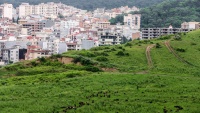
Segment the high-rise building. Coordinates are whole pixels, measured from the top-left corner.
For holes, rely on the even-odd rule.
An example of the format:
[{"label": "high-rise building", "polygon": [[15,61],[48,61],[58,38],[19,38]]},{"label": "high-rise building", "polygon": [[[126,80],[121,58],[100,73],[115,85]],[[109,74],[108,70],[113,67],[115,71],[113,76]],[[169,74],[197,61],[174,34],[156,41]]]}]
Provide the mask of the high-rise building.
[{"label": "high-rise building", "polygon": [[32,11],[33,8],[32,7],[34,6],[30,5],[28,4],[30,3],[22,3],[19,7],[19,18],[23,18],[21,17],[27,16],[33,14],[33,9]]},{"label": "high-rise building", "polygon": [[2,13],[3,11],[2,16],[2,17],[12,19],[13,17],[13,5],[12,4],[8,4],[6,3],[2,5],[2,10],[3,8]]},{"label": "high-rise building", "polygon": [[142,14],[135,14],[131,15],[133,14],[129,14],[126,16],[124,16],[124,25],[130,26],[132,29],[138,29],[139,31],[140,27],[141,15]]},{"label": "high-rise building", "polygon": [[27,3],[22,3],[19,7],[19,17],[21,18],[25,16],[31,15],[32,14],[36,14],[41,15],[47,18],[57,18],[58,12],[58,8],[57,4],[53,3],[54,2],[50,2],[46,4],[42,3],[37,5],[31,5]]}]

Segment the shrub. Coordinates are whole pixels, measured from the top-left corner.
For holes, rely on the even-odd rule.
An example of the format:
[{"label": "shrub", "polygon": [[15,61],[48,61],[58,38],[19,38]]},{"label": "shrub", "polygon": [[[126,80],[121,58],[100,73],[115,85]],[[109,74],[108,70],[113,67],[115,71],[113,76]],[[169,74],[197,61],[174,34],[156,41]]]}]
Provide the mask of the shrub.
[{"label": "shrub", "polygon": [[161,45],[158,43],[156,43],[156,48],[161,48]]},{"label": "shrub", "polygon": [[104,49],[111,49],[109,47],[105,47]]},{"label": "shrub", "polygon": [[163,36],[158,39],[160,40],[166,40],[171,38],[171,35],[165,35],[167,36]]},{"label": "shrub", "polygon": [[119,51],[116,55],[120,56],[124,56],[125,55],[123,51]]},{"label": "shrub", "polygon": [[53,55],[57,58],[62,58],[62,55],[61,54],[60,54]]},{"label": "shrub", "polygon": [[100,72],[103,71],[98,68],[94,66],[88,65],[90,66],[86,66],[85,69],[87,71],[96,72]]},{"label": "shrub", "polygon": [[110,50],[106,50],[103,52],[113,52]]},{"label": "shrub", "polygon": [[46,63],[46,59],[43,57],[37,59],[39,60],[39,61],[44,63],[45,61]]},{"label": "shrub", "polygon": [[100,55],[105,56],[109,56],[108,53],[104,52],[101,52]]},{"label": "shrub", "polygon": [[82,65],[93,65],[94,63],[94,62],[90,60],[92,59],[85,58],[81,56],[78,56],[74,57],[74,58],[73,62],[76,63],[80,62]]},{"label": "shrub", "polygon": [[5,69],[9,71],[14,71],[18,70],[18,66],[14,65],[10,65],[12,66],[6,66]]},{"label": "shrub", "polygon": [[130,46],[131,48],[132,44],[130,43],[126,43],[125,46]]},{"label": "shrub", "polygon": [[34,61],[33,62],[32,60],[31,65],[35,67],[35,66],[39,65]]},{"label": "shrub", "polygon": [[185,52],[187,50],[180,48],[175,49],[180,52]]},{"label": "shrub", "polygon": [[116,47],[119,49],[123,49],[123,47],[121,46]]},{"label": "shrub", "polygon": [[177,35],[174,36],[174,39],[180,41],[181,40],[181,36],[177,34]]},{"label": "shrub", "polygon": [[111,51],[116,51],[116,49],[114,48],[112,48]]},{"label": "shrub", "polygon": [[108,61],[108,58],[107,58],[103,56],[100,56],[95,59],[98,61]]},{"label": "shrub", "polygon": [[129,53],[125,53],[126,56],[129,56]]},{"label": "shrub", "polygon": [[88,57],[95,57],[96,55],[95,54],[88,51],[82,51],[78,54],[80,55]]},{"label": "shrub", "polygon": [[81,62],[81,58],[82,60],[81,56],[77,56],[73,58],[73,62],[76,63]]},{"label": "shrub", "polygon": [[196,43],[192,42],[191,41],[191,45],[198,45]]}]

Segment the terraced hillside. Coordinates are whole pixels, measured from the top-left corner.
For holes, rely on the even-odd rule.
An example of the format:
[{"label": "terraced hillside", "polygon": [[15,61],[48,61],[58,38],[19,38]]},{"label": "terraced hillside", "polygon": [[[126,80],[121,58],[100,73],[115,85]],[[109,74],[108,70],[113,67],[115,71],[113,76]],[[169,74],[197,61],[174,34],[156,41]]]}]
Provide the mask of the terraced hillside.
[{"label": "terraced hillside", "polygon": [[[200,85],[199,65],[200,59],[197,58],[200,54],[198,45],[200,44],[200,30],[199,30],[184,34],[179,34],[168,36],[164,36],[158,39],[141,41],[137,40],[122,45],[112,46],[104,46],[85,51],[73,51],[60,55],[54,55],[48,58],[41,58],[31,61],[25,61],[0,68],[0,111],[3,113],[23,113],[36,112],[40,113],[57,112],[61,113],[70,112],[92,113],[97,112],[126,112],[149,113],[162,112],[166,113],[170,112],[193,113],[197,113],[200,111],[199,107],[200,103]],[[151,59],[151,63],[148,65],[149,59]]]}]

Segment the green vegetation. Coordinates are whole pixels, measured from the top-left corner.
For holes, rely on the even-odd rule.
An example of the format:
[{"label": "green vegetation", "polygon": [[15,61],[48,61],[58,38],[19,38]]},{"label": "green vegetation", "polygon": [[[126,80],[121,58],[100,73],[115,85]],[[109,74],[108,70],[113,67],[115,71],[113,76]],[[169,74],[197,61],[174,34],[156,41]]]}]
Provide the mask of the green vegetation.
[{"label": "green vegetation", "polygon": [[[142,15],[141,20],[141,28],[156,27],[167,27],[170,25],[172,25],[174,27],[180,27],[181,23],[186,22],[192,21],[196,21],[198,22],[200,21],[200,17],[199,10],[200,12],[199,4],[199,0],[168,0],[158,4],[157,4],[153,6],[145,8],[143,8],[138,12],[132,12],[132,14],[137,14],[137,13]],[[119,15],[115,18],[113,18],[110,20],[111,24],[115,24],[119,22],[122,23],[123,23],[123,16],[126,14],[121,14],[123,15]]]},{"label": "green vegetation", "polygon": [[[200,111],[199,107],[200,103],[200,88],[199,84],[200,78],[200,73],[199,69],[200,65],[199,54],[200,56],[200,50],[199,46],[200,42],[200,30],[199,30],[188,33],[178,34],[182,40],[176,40],[175,35],[164,36],[160,38],[151,40],[135,40],[122,45],[96,47],[89,50],[75,51],[70,51],[61,55],[54,55],[48,58],[39,58],[35,60],[16,63],[0,68],[0,103],[1,113],[16,112],[24,113],[35,112],[43,113],[50,112],[50,113],[55,112],[61,113],[66,112],[74,113],[75,112],[85,112],[89,113],[100,112],[128,112],[147,113],[167,112],[196,113]],[[150,50],[150,54],[153,63],[153,67],[148,69],[148,65],[145,53],[146,47],[151,45],[156,45]],[[61,60],[72,59],[71,61],[67,62]]]}]

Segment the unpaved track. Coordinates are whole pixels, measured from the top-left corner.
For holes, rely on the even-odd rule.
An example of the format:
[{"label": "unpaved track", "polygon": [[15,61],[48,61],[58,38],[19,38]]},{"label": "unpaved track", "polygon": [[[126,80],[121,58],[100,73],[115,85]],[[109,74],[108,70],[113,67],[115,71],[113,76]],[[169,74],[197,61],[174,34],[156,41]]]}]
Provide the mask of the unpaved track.
[{"label": "unpaved track", "polygon": [[171,46],[170,43],[169,39],[168,41],[165,41],[165,45],[172,54],[180,61],[188,65],[192,65],[192,64],[188,62],[179,56]]},{"label": "unpaved track", "polygon": [[155,45],[154,44],[152,45],[147,46],[146,51],[146,56],[148,63],[149,68],[150,70],[153,66],[153,64],[150,53],[152,47],[153,48]]}]

